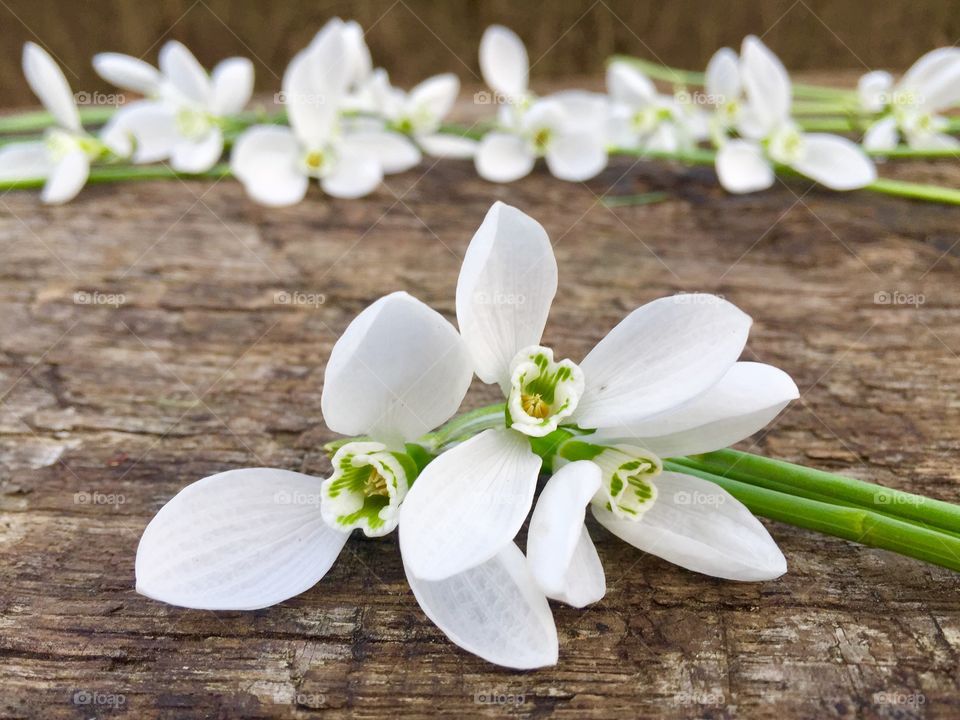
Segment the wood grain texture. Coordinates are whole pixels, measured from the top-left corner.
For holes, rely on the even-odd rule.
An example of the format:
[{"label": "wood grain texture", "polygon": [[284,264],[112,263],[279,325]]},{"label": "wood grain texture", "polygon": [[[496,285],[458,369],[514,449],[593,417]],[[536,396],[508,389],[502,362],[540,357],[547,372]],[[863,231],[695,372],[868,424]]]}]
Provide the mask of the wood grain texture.
[{"label": "wood grain texture", "polygon": [[[330,469],[320,447],[331,438],[318,411],[324,364],[335,338],[363,306],[388,291],[406,289],[452,318],[456,274],[467,243],[495,198],[515,204],[544,222],[556,247],[562,283],[544,339],[562,355],[578,359],[631,308],[661,295],[696,290],[722,294],[756,318],[746,357],[775,363],[795,376],[803,396],[760,438],[741,447],[948,500],[960,498],[960,373],[959,210],[859,193],[831,194],[795,182],[755,196],[732,197],[719,190],[711,169],[619,160],[589,184],[565,184],[541,170],[509,188],[484,183],[465,162],[427,163],[361,201],[332,201],[315,190],[296,208],[266,211],[249,202],[236,182],[162,182],[92,187],[66,208],[44,208],[34,192],[0,196],[0,468],[0,718],[382,717],[945,718],[959,717],[960,578],[947,570],[774,523],[768,525],[787,556],[790,572],[775,583],[739,584],[700,577],[641,553],[591,524],[608,576],[608,596],[585,612],[554,606],[561,644],[559,666],[529,673],[505,672],[457,649],[421,614],[405,582],[394,536],[377,542],[356,538],[320,585],[281,606],[250,613],[187,611],[151,602],[132,591],[137,538],[153,514],[186,483],[228,468],[264,465],[323,475]],[[956,163],[884,166],[883,174],[958,184]],[[669,200],[644,207],[605,208],[598,196],[665,190]],[[921,295],[916,305],[876,302],[876,293]],[[495,400],[489,389],[473,388],[469,407]],[[283,303],[283,293],[315,294],[314,304]]]}]

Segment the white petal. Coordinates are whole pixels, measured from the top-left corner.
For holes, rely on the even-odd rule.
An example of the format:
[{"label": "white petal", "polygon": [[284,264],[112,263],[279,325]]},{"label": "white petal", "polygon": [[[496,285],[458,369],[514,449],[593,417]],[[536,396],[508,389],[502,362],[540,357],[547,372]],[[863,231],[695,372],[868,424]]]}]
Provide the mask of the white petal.
[{"label": "white petal", "polygon": [[881,150],[889,150],[895,148],[898,143],[899,133],[896,118],[892,117],[886,117],[872,124],[868,129],[863,138],[863,146],[868,150],[876,151]]},{"label": "white petal", "polygon": [[491,208],[467,248],[457,285],[456,304],[459,327],[473,361],[476,374],[483,382],[500,384],[502,388],[509,387],[511,362],[521,349],[539,344],[557,287],[557,265],[547,233],[538,222],[518,209],[498,201]]},{"label": "white petal", "polygon": [[13,143],[0,147],[0,180],[6,181],[15,180],[29,180],[46,178],[51,170],[51,163],[45,143],[41,142],[25,142],[21,143]]},{"label": "white petal", "polygon": [[445,133],[439,134],[421,135],[416,138],[423,151],[429,155],[435,157],[454,159],[469,159],[475,157],[479,144],[475,139]]},{"label": "white petal", "polygon": [[[408,139],[399,133],[381,130],[364,130],[347,135],[343,140],[343,144],[361,153],[372,153],[377,159],[385,174],[402,173],[417,165],[421,159],[420,150]],[[380,183],[379,178],[375,185]]]},{"label": "white petal", "polygon": [[54,117],[59,125],[67,130],[82,131],[75,99],[68,83],[61,69],[49,54],[31,41],[24,44],[22,61],[23,71],[29,85],[44,106]]},{"label": "white petal", "polygon": [[165,77],[181,97],[189,101],[206,107],[210,101],[212,90],[211,82],[206,72],[188,48],[178,41],[168,41],[161,49],[159,56],[159,66]]},{"label": "white petal", "polygon": [[598,466],[588,461],[577,461],[563,466],[544,486],[530,520],[527,543],[527,558],[532,573],[547,596],[579,608],[600,600],[605,593],[605,577],[599,558],[584,523],[585,508],[601,485],[601,472]]},{"label": "white petal", "polygon": [[451,324],[438,313],[406,293],[396,292],[379,299],[364,310],[352,321],[334,346],[327,364],[321,402],[322,413],[328,427],[338,433],[350,436],[369,435],[382,442],[395,444],[414,439],[439,426],[456,412],[471,381],[471,367],[463,342]]},{"label": "white petal", "polygon": [[137,550],[136,565],[137,592],[156,600],[184,607],[215,610],[249,610],[273,605],[308,590],[326,574],[350,536],[328,526],[322,519],[319,503],[321,479],[285,470],[265,468],[249,468],[217,473],[185,487],[156,514],[145,530]]},{"label": "white petal", "polygon": [[956,106],[960,101],[960,49],[953,47],[943,47],[929,52],[916,61],[905,74],[897,86],[897,91],[915,96],[911,99],[920,107],[930,113]]},{"label": "white petal", "polygon": [[527,52],[522,40],[511,29],[498,25],[491,25],[486,29],[480,43],[479,58],[482,75],[487,85],[510,100],[516,100],[527,93],[529,73],[529,62]]},{"label": "white petal", "polygon": [[632,312],[602,339],[580,364],[586,380],[586,388],[573,417],[581,427],[615,429],[631,422],[677,407],[709,389],[724,376],[740,355],[748,336],[752,319],[731,303],[715,296],[700,294],[681,294],[652,301]]},{"label": "white petal", "polygon": [[792,400],[800,396],[796,385],[786,372],[772,366],[753,362],[737,362],[714,386],[677,409],[609,431],[601,430],[590,440],[599,444],[629,443],[638,445],[661,457],[672,457],[709,452],[731,446],[765,427]]},{"label": "white petal", "polygon": [[334,172],[320,180],[324,191],[329,195],[340,198],[351,199],[362,197],[374,191],[379,185],[383,178],[383,169],[377,156],[372,151],[348,147],[343,147],[338,159]]},{"label": "white petal", "polygon": [[535,157],[523,139],[517,136],[498,132],[489,132],[481,139],[475,158],[475,164],[478,174],[487,181],[502,183],[511,182],[526,176],[534,167]]},{"label": "white petal", "polygon": [[653,103],[657,95],[657,90],[652,81],[639,70],[624,62],[615,62],[607,67],[606,82],[608,91],[614,100],[628,105],[635,108],[644,107]]},{"label": "white petal", "polygon": [[606,95],[594,92],[573,89],[560,91],[550,95],[543,100],[553,104],[559,104],[565,116],[564,131],[577,134],[594,134],[601,143],[604,139],[607,121],[611,108],[611,103]]},{"label": "white petal", "polygon": [[733,193],[749,193],[769,188],[775,180],[774,171],[758,145],[744,140],[731,140],[723,145],[719,150],[716,157],[716,171],[720,182],[724,189]]},{"label": "white petal", "polygon": [[341,33],[351,69],[348,75],[348,82],[355,85],[365,82],[372,70],[372,60],[370,52],[365,42],[363,29],[356,21],[350,20],[343,23]]},{"label": "white petal", "polygon": [[873,162],[856,143],[842,137],[828,134],[813,133],[804,135],[804,155],[791,165],[795,170],[829,188],[836,190],[848,190],[864,187],[876,180],[876,170]]},{"label": "white petal", "polygon": [[89,174],[89,160],[84,151],[78,149],[70,152],[56,163],[51,170],[41,193],[41,200],[48,204],[61,204],[72,200],[79,192],[86,182]]},{"label": "white petal", "polygon": [[411,89],[407,97],[406,112],[412,115],[422,114],[434,121],[431,131],[439,126],[440,121],[448,115],[452,109],[459,91],[460,85],[458,77],[451,72],[431,77]]},{"label": "white petal", "polygon": [[241,181],[252,198],[262,204],[270,206],[284,206],[299,202],[305,195],[309,180],[300,167],[301,148],[295,136],[289,129],[275,126],[256,126],[244,132],[237,140],[231,154],[231,171]]},{"label": "white petal", "polygon": [[240,112],[249,101],[253,91],[254,81],[254,71],[252,62],[248,58],[234,57],[220,62],[214,69],[211,80],[212,84],[211,113],[219,116],[228,115]]},{"label": "white petal", "polygon": [[95,55],[92,62],[95,70],[104,80],[120,88],[131,90],[147,97],[152,96],[159,92],[162,82],[162,77],[159,71],[148,63],[135,57],[119,53],[106,52]]},{"label": "white petal", "polygon": [[223,152],[223,137],[219,128],[215,127],[197,141],[182,140],[175,145],[171,157],[171,166],[179,172],[198,173],[208,170],[216,164]]},{"label": "white petal", "polygon": [[512,541],[530,510],[542,460],[532,452],[525,436],[504,428],[484,432],[445,452],[426,466],[407,495],[400,512],[400,540],[404,561],[413,574],[425,580],[441,580],[486,562]]},{"label": "white petal", "polygon": [[889,72],[883,71],[874,71],[865,74],[859,78],[857,88],[861,106],[869,112],[881,112],[891,99],[890,95],[893,85],[893,79]]},{"label": "white petal", "polygon": [[176,111],[164,103],[151,101],[138,101],[120,108],[110,120],[103,132],[116,144],[128,143],[133,151],[132,159],[136,163],[152,163],[169,158],[176,144],[183,141],[176,124]]},{"label": "white petal", "polygon": [[654,479],[659,492],[656,502],[644,513],[639,521],[618,519],[613,513],[595,504],[592,507],[595,518],[612,533],[635,547],[692,571],[731,580],[754,581],[774,579],[785,573],[787,568],[783,555],[762,524],[735,498],[717,485],[693,476],[665,471]]},{"label": "white petal", "polygon": [[923,133],[908,133],[907,140],[909,146],[914,149],[927,150],[955,150],[960,148],[960,140],[952,136],[945,133],[931,132]]},{"label": "white petal", "polygon": [[604,169],[607,163],[607,156],[603,137],[592,133],[565,134],[554,139],[547,148],[545,157],[550,172],[559,179],[569,181],[583,181],[594,177]]},{"label": "white petal", "polygon": [[711,58],[707,66],[705,76],[705,88],[708,94],[712,96],[711,101],[716,105],[721,105],[728,102],[735,101],[740,97],[742,91],[739,67],[739,59],[735,51],[727,47],[718,50]]},{"label": "white petal", "polygon": [[446,579],[435,581],[423,580],[410,571],[405,562],[407,578],[417,601],[425,613],[453,643],[491,663],[520,670],[537,668],[556,664],[558,657],[558,640],[555,625],[547,600],[537,586],[526,565],[522,552],[512,541],[494,557],[478,566]]},{"label": "white petal", "polygon": [[789,77],[781,61],[756,37],[751,35],[744,39],[741,52],[741,79],[750,103],[762,125],[769,131],[776,127],[789,118],[791,103],[791,85]]},{"label": "white petal", "polygon": [[288,66],[283,76],[282,89],[291,127],[304,145],[311,149],[321,147],[329,140],[337,120],[337,111],[344,87],[348,63],[344,62],[345,52],[342,35],[333,25],[329,31],[325,26],[307,49],[296,54]]}]

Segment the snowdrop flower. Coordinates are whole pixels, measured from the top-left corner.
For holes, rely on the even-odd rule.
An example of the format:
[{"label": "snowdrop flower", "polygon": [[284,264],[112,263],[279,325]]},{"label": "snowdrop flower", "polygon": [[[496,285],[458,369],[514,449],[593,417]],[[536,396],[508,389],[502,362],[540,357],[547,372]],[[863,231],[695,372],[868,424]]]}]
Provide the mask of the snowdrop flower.
[{"label": "snowdrop flower", "polygon": [[492,182],[510,182],[528,175],[539,157],[545,158],[549,171],[557,178],[570,181],[582,181],[592,178],[606,167],[607,157],[604,135],[597,132],[590,122],[584,123],[573,111],[571,105],[562,99],[549,97],[535,101],[521,116],[514,127],[495,130],[487,133],[480,142],[475,159],[476,168],[481,177]]},{"label": "snowdrop flower", "polygon": [[939,112],[956,106],[960,101],[960,49],[948,47],[931,51],[917,60],[898,82],[894,83],[892,76],[884,71],[870,72],[860,78],[858,90],[862,107],[870,113],[882,113],[881,118],[871,125],[864,137],[864,146],[871,150],[887,150],[895,148],[901,136],[912,149],[941,149],[960,148],[960,141],[945,132],[949,123]]},{"label": "snowdrop flower", "polygon": [[[442,316],[405,293],[394,293],[375,302],[355,319],[335,345],[327,367],[321,403],[326,423],[338,432],[370,438],[343,444],[333,459],[334,473],[326,480],[284,470],[263,468],[226,471],[189,485],[165,505],[147,526],[138,548],[136,564],[137,591],[151,598],[179,606],[216,610],[254,609],[274,605],[309,589],[325,575],[342,550],[351,529],[359,528],[368,536],[384,535],[397,526],[397,511],[424,459],[416,444],[404,444],[447,420],[457,409],[469,385],[473,371],[460,335]],[[434,583],[409,575],[414,595],[428,617],[459,645],[491,662],[521,669],[557,662],[557,633],[546,597],[539,588],[520,549],[511,542],[486,562]]]},{"label": "snowdrop flower", "polygon": [[102,77],[120,86],[146,95],[149,99],[135,102],[120,109],[110,123],[111,132],[126,135],[131,144],[134,162],[149,163],[169,159],[172,167],[181,172],[195,173],[207,171],[220,159],[224,148],[223,130],[231,116],[241,111],[249,101],[253,90],[254,73],[252,63],[246,58],[230,58],[219,63],[210,76],[187,48],[177,41],[169,41],[159,52],[159,72],[147,63],[125,55],[110,53],[94,56],[94,67]]},{"label": "snowdrop flower", "polygon": [[385,70],[377,68],[368,84],[369,101],[367,105],[369,111],[377,113],[396,131],[409,136],[430,155],[438,157],[471,158],[475,154],[477,143],[472,139],[439,132],[443,121],[452,109],[460,89],[459,79],[452,73],[436,75],[418,84],[408,92],[392,86]]},{"label": "snowdrop flower", "polygon": [[781,164],[834,190],[850,190],[870,184],[877,177],[874,165],[857,144],[840,136],[818,133],[803,133],[790,117],[791,87],[789,76],[779,59],[756,37],[748,36],[743,43],[739,66],[740,80],[747,96],[747,105],[741,110],[738,130],[743,139],[729,140],[717,152],[716,169],[721,183],[729,192],[740,193],[752,192],[770,187],[774,181],[774,164]]},{"label": "snowdrop flower", "polygon": [[628,148],[640,148],[671,153],[692,148],[705,137],[705,125],[701,111],[688,103],[682,103],[678,99],[658,93],[653,83],[640,71],[624,62],[615,62],[607,68],[607,87],[611,98],[610,127],[611,141],[618,146]]},{"label": "snowdrop flower", "polygon": [[729,132],[739,125],[743,108],[743,89],[740,77],[739,59],[735,51],[724,46],[713,55],[708,63],[705,74],[705,88],[709,101],[714,109],[709,122],[709,132],[714,145],[719,148],[725,143]]},{"label": "snowdrop flower", "polygon": [[[506,400],[505,427],[486,431],[443,453],[423,470],[400,509],[400,542],[410,582],[439,582],[487,564],[512,543],[532,505],[542,458],[538,454],[556,446],[560,461],[583,460],[562,468],[546,486],[530,526],[527,563],[547,596],[581,606],[603,595],[603,572],[582,520],[588,502],[599,522],[628,543],[687,568],[720,577],[742,580],[772,579],[786,571],[783,556],[760,522],[742,505],[718,486],[691,476],[663,471],[660,458],[723,448],[763,428],[798,392],[784,372],[767,365],[738,362],[752,320],[732,304],[712,295],[681,295],[653,301],[628,314],[580,363],[558,357],[540,341],[557,285],[557,266],[547,234],[537,222],[515,208],[497,202],[468,246],[457,287],[457,319],[478,378],[500,387]],[[550,661],[552,650],[545,642],[537,646],[542,663]]]},{"label": "snowdrop flower", "polygon": [[49,204],[62,204],[74,198],[87,181],[91,162],[108,156],[123,154],[123,148],[117,145],[106,132],[99,138],[89,134],[82,127],[74,96],[61,69],[45,50],[30,41],[24,45],[22,61],[25,76],[31,89],[54,118],[56,125],[46,131],[43,140],[8,144],[0,149],[0,180],[29,180],[42,178],[46,180],[41,195],[42,201]]},{"label": "snowdrop flower", "polygon": [[606,114],[606,105],[596,94],[571,91],[539,100],[529,89],[529,59],[523,42],[514,32],[502,26],[494,25],[487,28],[481,40],[479,55],[481,71],[485,81],[494,91],[493,101],[498,104],[498,127],[484,136],[476,150],[475,165],[479,175],[492,182],[510,182],[528,175],[538,158],[545,158],[550,172],[558,178],[571,181],[587,180],[602,171],[607,162],[605,135],[602,121]]},{"label": "snowdrop flower", "polygon": [[494,97],[490,98],[498,105],[499,123],[505,127],[515,128],[519,120],[536,97],[529,89],[529,59],[524,43],[512,30],[500,25],[492,25],[487,28],[482,37],[479,49],[479,61],[482,75],[485,82],[494,92]]},{"label": "snowdrop flower", "polygon": [[310,178],[317,178],[327,195],[343,198],[357,198],[372,192],[381,182],[384,172],[396,172],[409,168],[419,160],[419,154],[407,139],[397,134],[374,129],[347,134],[340,119],[340,104],[350,79],[351,65],[345,62],[345,43],[340,25],[329,25],[307,48],[296,55],[285,72],[282,85],[290,126],[256,126],[245,131],[237,140],[231,158],[231,169],[253,199],[267,206],[285,206],[298,202],[305,196]]}]

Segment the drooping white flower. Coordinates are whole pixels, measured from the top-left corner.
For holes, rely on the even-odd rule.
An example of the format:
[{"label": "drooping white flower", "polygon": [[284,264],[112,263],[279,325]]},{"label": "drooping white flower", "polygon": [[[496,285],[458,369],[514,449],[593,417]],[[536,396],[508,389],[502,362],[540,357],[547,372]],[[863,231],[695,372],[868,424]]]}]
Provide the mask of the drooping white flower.
[{"label": "drooping white flower", "polygon": [[538,158],[545,158],[549,170],[555,177],[570,181],[582,181],[592,178],[606,167],[607,155],[604,135],[595,131],[592,123],[583,124],[580,119],[562,99],[548,97],[536,101],[521,115],[514,127],[490,131],[481,139],[475,158],[476,169],[480,176],[492,182],[511,182],[529,174]]},{"label": "drooping white flower", "polygon": [[254,74],[252,63],[247,58],[235,57],[220,62],[209,75],[189,50],[176,40],[164,44],[159,55],[159,71],[141,60],[115,53],[94,56],[94,67],[101,76],[121,87],[144,94],[148,98],[121,108],[110,122],[110,133],[127,137],[132,149],[134,162],[150,163],[168,159],[176,171],[197,173],[207,171],[221,158],[224,146],[223,130],[230,116],[241,111],[249,101],[253,90]]},{"label": "drooping white flower", "polygon": [[440,132],[443,121],[451,111],[458,95],[460,86],[459,79],[452,73],[436,75],[418,84],[408,92],[391,85],[387,72],[380,67],[372,73],[364,92],[365,99],[361,104],[365,111],[377,114],[392,128],[413,138],[424,151],[433,156],[455,158],[470,158],[475,155],[477,142],[469,138]]},{"label": "drooping white flower", "polygon": [[409,576],[435,583],[483,564],[511,544],[532,506],[540,463],[530,444],[559,431],[561,442],[581,442],[585,461],[560,470],[548,485],[531,522],[528,550],[531,570],[548,596],[581,606],[603,595],[603,575],[583,523],[584,506],[592,502],[597,519],[627,542],[689,569],[725,578],[751,580],[774,578],[785,572],[784,558],[760,522],[721,487],[691,477],[662,471],[661,457],[710,451],[731,445],[764,427],[798,392],[786,373],[764,364],[738,362],[752,320],[730,303],[714,296],[692,294],[663,298],[644,305],[626,317],[580,363],[558,358],[540,342],[557,284],[557,266],[547,233],[536,221],[516,209],[497,202],[468,246],[457,288],[457,318],[478,378],[499,385],[506,399],[505,428],[489,430],[449,450],[424,469],[400,510],[400,539]]},{"label": "drooping white flower", "polygon": [[498,106],[497,127],[485,135],[476,150],[475,165],[480,176],[493,182],[510,182],[528,175],[538,158],[544,158],[551,173],[562,180],[583,181],[595,176],[606,167],[606,100],[594,93],[570,91],[539,99],[529,89],[529,59],[522,40],[512,31],[502,26],[494,25],[487,28],[480,43],[480,66],[485,81],[494,91],[493,101]]},{"label": "drooping white flower", "polygon": [[256,126],[245,131],[237,140],[231,156],[231,169],[253,199],[268,206],[292,205],[304,198],[310,178],[317,178],[326,194],[342,198],[357,198],[372,192],[381,182],[384,172],[399,172],[419,162],[419,152],[404,136],[372,128],[353,133],[346,133],[340,114],[341,102],[353,71],[341,25],[328,23],[309,46],[294,57],[284,74],[282,90],[291,126]]},{"label": "drooping white flower", "polygon": [[[342,434],[366,437],[342,444],[333,458],[333,474],[326,480],[284,470],[260,468],[227,471],[191,484],[166,504],[146,528],[138,549],[136,567],[138,592],[170,604],[203,609],[253,609],[276,604],[307,590],[327,573],[354,528],[372,537],[386,535],[398,525],[398,511],[423,459],[408,442],[443,423],[456,411],[471,381],[472,368],[460,335],[443,317],[406,293],[393,293],[373,303],[353,320],[334,347],[326,369],[321,403],[326,425]],[[557,662],[557,633],[545,595],[538,586],[519,549],[511,542],[486,562],[435,583],[409,575],[413,592],[428,617],[459,645],[493,663],[524,669]],[[476,446],[478,457],[487,453],[482,445]]]},{"label": "drooping white flower", "polygon": [[876,180],[876,171],[873,163],[856,143],[836,135],[802,132],[790,115],[792,90],[789,76],[779,59],[756,37],[748,36],[743,42],[739,65],[739,80],[745,91],[747,102],[739,111],[737,128],[742,138],[724,142],[717,152],[716,169],[721,183],[729,192],[740,193],[752,192],[770,187],[774,181],[774,164],[783,165],[834,190],[849,190],[863,187]]},{"label": "drooping white flower", "polygon": [[41,195],[42,201],[49,204],[62,204],[74,198],[87,181],[91,162],[111,154],[122,155],[124,148],[105,130],[98,139],[83,129],[73,93],[61,69],[45,50],[30,41],[24,45],[22,61],[24,74],[30,87],[57,124],[46,131],[43,140],[8,144],[0,149],[0,180],[46,180]]},{"label": "drooping white flower", "polygon": [[960,104],[960,48],[946,47],[931,51],[917,60],[899,81],[895,82],[890,74],[884,71],[870,72],[861,77],[858,83],[858,91],[861,105],[867,112],[880,113],[880,117],[871,125],[864,137],[864,146],[872,150],[888,150],[894,148],[901,137],[912,149],[945,149],[960,148],[960,141],[946,132],[948,120],[938,113]]},{"label": "drooping white flower", "polygon": [[652,82],[639,70],[624,62],[614,62],[608,67],[606,83],[611,100],[610,127],[611,142],[619,147],[636,148],[673,153],[691,148],[706,137],[706,122],[701,110],[689,103],[682,103],[678,98],[660,94]]},{"label": "drooping white flower", "polygon": [[740,77],[739,59],[735,51],[727,47],[720,49],[713,55],[708,63],[705,74],[705,88],[709,102],[714,110],[709,121],[710,136],[714,144],[718,148],[725,144],[729,132],[737,127],[740,122],[743,108],[743,88]]}]

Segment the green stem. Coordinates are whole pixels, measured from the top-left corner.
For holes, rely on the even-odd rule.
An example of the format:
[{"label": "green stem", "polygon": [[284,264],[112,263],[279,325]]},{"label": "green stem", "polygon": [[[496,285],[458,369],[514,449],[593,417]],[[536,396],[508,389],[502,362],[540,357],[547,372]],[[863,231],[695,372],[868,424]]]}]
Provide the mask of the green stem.
[{"label": "green stem", "polygon": [[[51,114],[45,111],[33,111],[29,112],[0,116],[0,133],[15,133],[39,131],[56,125],[56,121]],[[113,107],[79,108],[80,121],[84,125],[101,125],[108,121],[117,109]]]},{"label": "green stem", "polygon": [[863,481],[790,463],[727,449],[680,460],[685,465],[750,483],[771,479],[792,491],[811,492],[830,499],[843,501],[913,522],[917,522],[960,534],[960,506],[915,494],[887,488]]},{"label": "green stem", "polygon": [[665,469],[693,475],[717,484],[729,492],[755,514],[788,524],[809,529],[869,546],[882,548],[955,570],[960,571],[960,537],[887,516],[867,509],[834,504],[796,496],[753,485],[667,460],[664,464]]},{"label": "green stem", "polygon": [[[150,180],[180,178],[185,179],[210,178],[222,178],[230,175],[229,164],[218,164],[209,170],[202,173],[189,174],[178,172],[165,165],[148,165],[140,166],[108,165],[93,167],[90,171],[88,183],[108,183],[132,180]],[[37,188],[44,186],[45,178],[32,178],[30,179],[0,181],[0,190]]]},{"label": "green stem", "polygon": [[[682,70],[631,56],[621,55],[615,55],[609,59],[608,63],[618,61],[630,63],[642,71],[651,78],[679,85],[703,86],[705,82],[705,74],[701,72]],[[794,98],[807,98],[815,100],[824,100],[849,101],[856,98],[853,90],[801,83],[793,83],[792,88]]]},{"label": "green stem", "polygon": [[[873,192],[911,199],[960,205],[960,190],[933,185],[881,178],[861,189]],[[710,165],[714,163],[716,155],[714,151],[700,148],[674,153],[667,153],[638,149],[614,148],[609,151],[614,154],[655,159],[671,159],[689,164]],[[800,175],[786,167],[778,166],[777,171],[782,174],[795,177]],[[913,156],[901,151],[900,157]]]}]

